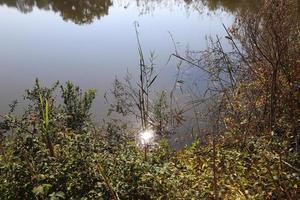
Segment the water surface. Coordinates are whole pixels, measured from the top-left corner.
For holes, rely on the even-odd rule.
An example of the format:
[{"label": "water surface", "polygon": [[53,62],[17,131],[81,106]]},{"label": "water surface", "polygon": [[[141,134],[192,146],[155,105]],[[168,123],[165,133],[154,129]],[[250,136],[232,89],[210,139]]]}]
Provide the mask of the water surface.
[{"label": "water surface", "polygon": [[206,0],[199,1],[193,0],[0,0],[0,113],[8,112],[8,103],[15,99],[21,99],[24,90],[31,87],[36,77],[42,80],[43,84],[49,85],[56,80],[64,81],[71,80],[84,88],[94,88],[98,89],[98,96],[93,109],[99,120],[104,114],[105,110],[103,95],[110,88],[115,76],[122,77],[129,71],[134,75],[138,73],[138,57],[136,37],[134,23],[138,21],[140,38],[145,55],[150,55],[150,51],[155,51],[156,58],[155,62],[159,77],[156,88],[170,90],[176,71],[176,60],[167,63],[170,54],[174,52],[174,45],[169,34],[172,33],[178,49],[183,55],[186,49],[202,49],[206,47],[205,35],[225,35],[222,23],[228,26],[232,23],[236,12],[245,9],[255,9],[256,1]]}]

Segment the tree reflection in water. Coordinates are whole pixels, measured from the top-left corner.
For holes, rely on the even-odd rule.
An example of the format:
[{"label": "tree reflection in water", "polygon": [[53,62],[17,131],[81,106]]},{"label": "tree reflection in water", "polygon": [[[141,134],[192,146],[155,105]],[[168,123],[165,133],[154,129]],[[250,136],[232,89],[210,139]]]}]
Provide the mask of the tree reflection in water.
[{"label": "tree reflection in water", "polygon": [[70,20],[77,24],[87,24],[92,23],[94,19],[99,19],[103,16],[107,15],[109,7],[113,4],[111,0],[0,0],[0,5],[5,5],[9,7],[16,7],[20,11],[24,13],[28,13],[32,11],[34,7],[40,9],[53,11],[60,14],[60,15],[65,21]]},{"label": "tree reflection in water", "polygon": [[0,5],[5,5],[9,7],[13,7],[17,8],[20,12],[25,13],[29,13],[35,8],[52,11],[57,13],[66,21],[71,21],[77,24],[88,24],[92,23],[95,19],[99,19],[104,16],[108,15],[109,7],[113,5],[113,3],[124,5],[123,7],[126,8],[132,4],[135,4],[140,10],[141,14],[149,13],[159,7],[166,7],[170,8],[175,6],[173,5],[182,5],[189,9],[203,10],[207,8],[211,11],[222,9],[231,12],[236,12],[240,10],[256,10],[258,5],[261,0],[251,0],[253,1],[243,0],[236,1],[232,0],[134,0],[136,1],[128,0],[0,0]]}]

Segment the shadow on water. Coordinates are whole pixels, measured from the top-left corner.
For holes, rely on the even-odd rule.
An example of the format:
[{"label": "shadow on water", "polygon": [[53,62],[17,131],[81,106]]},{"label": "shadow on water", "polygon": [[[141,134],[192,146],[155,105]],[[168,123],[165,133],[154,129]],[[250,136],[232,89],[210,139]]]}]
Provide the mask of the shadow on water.
[{"label": "shadow on water", "polygon": [[150,10],[154,10],[156,6],[157,7],[165,6],[166,7],[170,6],[170,4],[180,4],[192,9],[203,10],[207,8],[211,11],[222,9],[228,12],[232,12],[233,13],[242,10],[250,10],[255,11],[258,7],[261,1],[262,0],[254,0],[250,1],[246,0],[235,1],[231,0],[163,0],[138,0],[134,1],[124,0],[56,0],[0,0],[0,5],[4,5],[9,7],[13,7],[17,8],[20,12],[25,13],[29,13],[35,8],[36,8],[57,13],[66,21],[71,21],[77,24],[90,24],[95,20],[109,14],[109,9],[114,3],[119,4],[124,4],[124,8],[126,8],[130,5],[135,3],[137,7],[142,7],[142,12],[146,13]]}]

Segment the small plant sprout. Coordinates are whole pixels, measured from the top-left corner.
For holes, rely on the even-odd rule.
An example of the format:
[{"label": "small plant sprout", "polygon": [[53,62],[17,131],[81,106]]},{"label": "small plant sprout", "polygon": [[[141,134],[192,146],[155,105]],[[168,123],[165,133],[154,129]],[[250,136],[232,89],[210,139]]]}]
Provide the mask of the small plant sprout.
[{"label": "small plant sprout", "polygon": [[147,148],[152,145],[154,144],[155,138],[155,131],[151,129],[145,129],[147,130],[142,130],[138,135],[138,142],[139,146],[141,146],[143,148]]}]

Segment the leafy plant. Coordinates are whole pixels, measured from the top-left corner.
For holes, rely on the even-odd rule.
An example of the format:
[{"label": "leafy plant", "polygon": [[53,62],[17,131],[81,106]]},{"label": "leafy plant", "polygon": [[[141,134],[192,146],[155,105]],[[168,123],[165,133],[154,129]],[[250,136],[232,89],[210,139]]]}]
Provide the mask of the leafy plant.
[{"label": "leafy plant", "polygon": [[87,119],[89,118],[90,114],[89,112],[92,105],[93,100],[95,99],[96,91],[95,89],[90,89],[83,93],[82,93],[81,89],[77,86],[75,86],[69,81],[68,81],[65,86],[61,86],[62,94],[62,96],[64,104],[63,109],[67,116],[67,125],[68,127],[74,129],[72,130],[82,129]]}]

